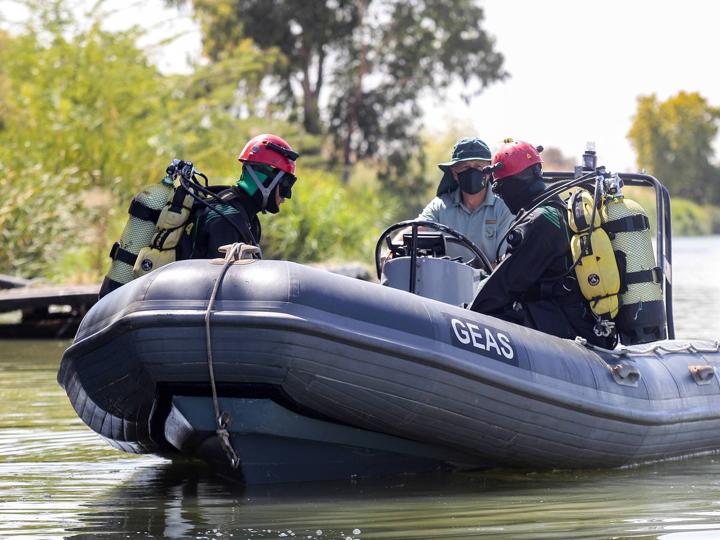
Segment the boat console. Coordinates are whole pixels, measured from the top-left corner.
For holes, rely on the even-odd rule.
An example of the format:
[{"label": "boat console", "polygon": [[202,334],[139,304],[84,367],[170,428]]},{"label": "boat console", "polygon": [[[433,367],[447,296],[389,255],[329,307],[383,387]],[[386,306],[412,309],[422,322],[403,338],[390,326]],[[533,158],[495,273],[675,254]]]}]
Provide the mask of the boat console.
[{"label": "boat console", "polygon": [[[428,298],[463,307],[472,302],[480,283],[492,270],[492,266],[486,255],[468,238],[447,226],[434,222],[417,220],[400,222],[392,225],[381,234],[376,247],[376,267],[381,284],[394,288],[407,291]],[[383,247],[387,248],[387,254],[383,257],[381,253]],[[402,235],[394,241],[392,236],[399,236],[397,231],[402,231]]]}]

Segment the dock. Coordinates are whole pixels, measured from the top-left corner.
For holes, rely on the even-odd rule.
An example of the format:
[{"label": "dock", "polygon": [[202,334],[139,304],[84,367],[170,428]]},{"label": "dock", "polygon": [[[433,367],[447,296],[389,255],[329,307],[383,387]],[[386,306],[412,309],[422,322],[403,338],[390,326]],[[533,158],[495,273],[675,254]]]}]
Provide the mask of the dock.
[{"label": "dock", "polygon": [[[0,274],[0,339],[69,339],[73,338],[82,319],[87,312],[98,300],[100,285],[51,285],[44,282]],[[362,263],[350,262],[346,263],[322,263],[311,265],[330,272],[364,280],[371,280],[368,270]]]},{"label": "dock", "polygon": [[41,284],[28,280],[11,276],[0,275],[0,318],[8,321],[0,324],[0,337],[5,339],[46,338],[60,339],[73,337],[82,318],[97,301],[100,285],[64,285],[60,286]]}]

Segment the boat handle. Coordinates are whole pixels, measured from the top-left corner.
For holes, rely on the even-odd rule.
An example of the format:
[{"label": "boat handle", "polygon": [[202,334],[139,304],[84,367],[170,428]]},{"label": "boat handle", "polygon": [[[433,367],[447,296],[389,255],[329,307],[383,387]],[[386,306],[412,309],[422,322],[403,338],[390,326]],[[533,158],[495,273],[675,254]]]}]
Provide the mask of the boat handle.
[{"label": "boat handle", "polygon": [[638,386],[641,375],[638,369],[634,366],[626,364],[617,364],[612,366],[611,370],[615,380],[618,384],[636,387]]},{"label": "boat handle", "polygon": [[707,365],[693,365],[687,366],[693,378],[697,384],[701,385],[708,384],[714,379],[715,373],[714,367],[706,364]]},{"label": "boat handle", "polygon": [[262,258],[262,252],[259,247],[243,243],[235,243],[218,247],[218,249],[224,258],[216,258],[209,261],[212,264],[220,265],[226,263],[235,265],[240,264],[250,264]]}]

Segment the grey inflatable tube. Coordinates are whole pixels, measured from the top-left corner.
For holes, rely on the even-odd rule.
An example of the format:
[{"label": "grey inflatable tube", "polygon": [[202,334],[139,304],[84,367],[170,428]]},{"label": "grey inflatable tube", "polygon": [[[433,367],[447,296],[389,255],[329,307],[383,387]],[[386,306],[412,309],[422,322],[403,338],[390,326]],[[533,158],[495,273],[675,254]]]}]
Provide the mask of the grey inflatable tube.
[{"label": "grey inflatable tube", "polygon": [[[454,453],[468,465],[550,468],[610,467],[717,450],[720,446],[720,385],[715,374],[720,358],[716,343],[669,341],[611,352],[601,351],[409,293],[288,262],[263,260],[230,266],[220,286],[211,319],[214,370],[221,396],[243,398],[243,388],[272,388],[285,406],[306,416],[369,433],[386,435]],[[178,395],[188,388],[209,388],[205,317],[212,288],[223,266],[200,260],[176,262],[130,283],[104,297],[88,314],[63,358],[58,378],[81,419],[115,446],[129,452],[165,452],[173,449],[155,423],[169,414],[157,397],[165,392]]]}]

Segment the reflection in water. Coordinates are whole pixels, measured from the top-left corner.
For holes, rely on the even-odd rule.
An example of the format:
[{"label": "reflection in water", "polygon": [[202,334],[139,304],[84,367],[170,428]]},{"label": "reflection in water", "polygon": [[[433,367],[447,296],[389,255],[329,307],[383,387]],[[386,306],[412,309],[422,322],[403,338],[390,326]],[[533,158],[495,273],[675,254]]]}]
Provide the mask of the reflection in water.
[{"label": "reflection in water", "polygon": [[129,480],[89,505],[79,515],[80,524],[67,532],[94,537],[105,531],[142,531],[153,536],[173,538],[206,537],[273,538],[477,538],[482,537],[543,538],[654,537],[674,531],[715,532],[720,514],[720,501],[714,500],[718,494],[720,462],[712,457],[619,471],[532,473],[486,472],[425,480],[415,479],[392,483],[277,486],[244,489],[222,483],[199,466],[165,464],[140,468]]},{"label": "reflection in water", "polygon": [[[502,471],[369,483],[279,486],[246,488],[222,482],[199,463],[173,463],[150,456],[130,456],[114,450],[82,424],[73,411],[54,378],[66,342],[3,342],[0,366],[0,537],[73,538],[123,537],[190,538],[438,539],[503,538],[632,538],[674,540],[720,539],[720,458],[709,456],[621,470],[541,473]],[[675,306],[678,337],[720,338],[720,318],[715,314],[720,303],[720,285],[712,278],[720,263],[720,239],[679,239],[675,244]]]}]

